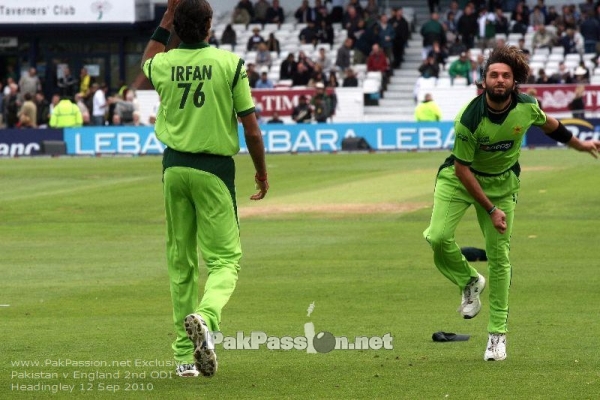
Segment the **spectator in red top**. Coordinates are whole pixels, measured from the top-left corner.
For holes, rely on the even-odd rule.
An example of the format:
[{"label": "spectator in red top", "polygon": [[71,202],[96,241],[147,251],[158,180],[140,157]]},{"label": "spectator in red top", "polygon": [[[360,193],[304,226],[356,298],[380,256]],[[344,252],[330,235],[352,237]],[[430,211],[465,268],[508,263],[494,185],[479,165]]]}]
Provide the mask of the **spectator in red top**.
[{"label": "spectator in red top", "polygon": [[382,76],[383,89],[385,90],[388,82],[389,62],[384,52],[379,45],[376,43],[372,45],[372,50],[370,54],[367,58],[367,71],[377,71],[381,72]]}]

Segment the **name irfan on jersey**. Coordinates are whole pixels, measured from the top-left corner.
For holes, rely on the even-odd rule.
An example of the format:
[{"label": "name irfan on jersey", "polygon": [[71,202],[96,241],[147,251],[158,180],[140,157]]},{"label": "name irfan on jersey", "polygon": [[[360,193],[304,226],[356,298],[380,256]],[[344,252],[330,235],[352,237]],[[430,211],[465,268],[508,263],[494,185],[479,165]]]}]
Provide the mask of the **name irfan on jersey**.
[{"label": "name irfan on jersey", "polygon": [[171,80],[175,82],[176,81],[181,81],[188,82],[194,80],[210,80],[212,77],[212,65],[199,65],[193,66],[187,65],[189,66],[171,66]]}]

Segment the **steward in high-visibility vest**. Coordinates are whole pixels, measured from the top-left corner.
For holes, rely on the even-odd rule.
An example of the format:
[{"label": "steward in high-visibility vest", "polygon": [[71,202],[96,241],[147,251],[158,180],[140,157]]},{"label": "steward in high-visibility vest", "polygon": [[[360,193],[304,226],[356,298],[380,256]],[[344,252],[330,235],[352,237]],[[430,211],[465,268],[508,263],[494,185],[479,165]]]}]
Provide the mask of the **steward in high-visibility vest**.
[{"label": "steward in high-visibility vest", "polygon": [[78,106],[72,102],[69,98],[63,98],[53,109],[49,123],[50,127],[55,128],[78,127],[83,125],[83,120],[81,112]]},{"label": "steward in high-visibility vest", "polygon": [[442,117],[441,111],[439,107],[433,100],[431,94],[427,93],[425,96],[424,101],[422,102],[416,107],[414,115],[417,122],[431,122],[440,121]]}]

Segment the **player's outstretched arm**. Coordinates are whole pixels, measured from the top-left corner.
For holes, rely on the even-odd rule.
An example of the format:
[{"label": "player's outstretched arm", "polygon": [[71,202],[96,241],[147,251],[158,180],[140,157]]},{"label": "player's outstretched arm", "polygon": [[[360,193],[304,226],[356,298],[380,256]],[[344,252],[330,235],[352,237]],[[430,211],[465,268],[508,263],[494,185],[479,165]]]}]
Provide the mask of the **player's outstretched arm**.
[{"label": "player's outstretched arm", "polygon": [[244,132],[247,148],[253,161],[256,172],[255,177],[255,181],[257,188],[260,191],[250,197],[251,200],[259,200],[265,197],[269,188],[269,184],[267,178],[267,173],[264,144],[259,126],[254,112],[240,118],[244,128]]},{"label": "player's outstretched arm", "polygon": [[598,152],[600,152],[600,140],[590,140],[582,141],[565,128],[563,124],[551,116],[547,116],[546,123],[541,128],[547,135],[555,140],[564,144],[578,151],[590,153],[594,158],[598,158]]},{"label": "player's outstretched arm", "polygon": [[153,57],[157,54],[165,51],[173,25],[174,11],[180,0],[168,0],[167,8],[156,31],[155,32],[147,45],[143,55],[141,63],[142,67],[147,60]]}]

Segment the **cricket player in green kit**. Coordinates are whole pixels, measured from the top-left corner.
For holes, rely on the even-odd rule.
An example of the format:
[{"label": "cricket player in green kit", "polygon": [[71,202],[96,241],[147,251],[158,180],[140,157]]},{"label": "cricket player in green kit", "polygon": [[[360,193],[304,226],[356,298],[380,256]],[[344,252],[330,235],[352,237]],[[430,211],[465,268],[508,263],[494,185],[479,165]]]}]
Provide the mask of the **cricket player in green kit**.
[{"label": "cricket player in green kit", "polygon": [[[207,44],[212,20],[212,9],[206,0],[168,0],[166,12],[147,46],[142,59],[142,69],[160,96],[161,102],[155,125],[155,135],[166,147],[163,157],[163,177],[167,232],[167,253],[174,321],[177,337],[173,344],[174,358],[178,363],[177,374],[184,377],[213,376],[218,366],[211,333],[220,330],[221,312],[234,290],[237,282],[241,250],[234,183],[235,171],[233,156],[239,152],[238,116],[243,124],[246,143],[256,171],[255,180],[258,191],[250,199],[261,200],[269,189],[263,140],[259,129],[243,60],[233,53],[211,47]],[[198,249],[209,271],[201,300],[198,293]],[[181,40],[179,47],[166,52],[172,28]]]},{"label": "cricket player in green kit", "polygon": [[519,177],[520,169],[518,160],[523,136],[531,125],[539,126],[548,136],[579,151],[586,152],[597,158],[600,142],[596,140],[582,141],[575,137],[556,119],[545,114],[539,107],[536,99],[519,92],[519,82],[526,82],[529,70],[525,55],[513,45],[494,49],[487,60],[481,85],[483,92],[462,109],[455,120],[455,142],[452,154],[439,169],[436,181],[433,209],[430,224],[423,234],[434,252],[434,263],[443,275],[459,287],[462,293],[462,300],[459,311],[466,320],[475,317],[481,309],[480,293],[486,288],[486,279],[467,262],[455,240],[455,229],[471,204],[475,206],[478,222],[484,237],[488,261],[490,314],[488,325],[488,341],[483,360],[504,360],[506,356],[506,339],[508,312],[508,298],[511,279],[511,265],[509,259],[510,239],[513,226],[514,213],[520,186]]}]

